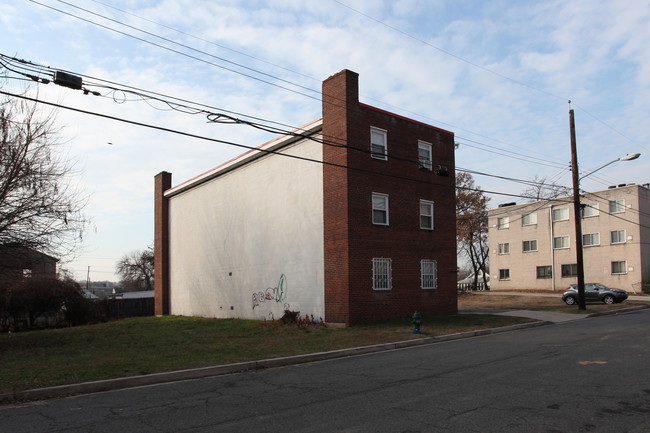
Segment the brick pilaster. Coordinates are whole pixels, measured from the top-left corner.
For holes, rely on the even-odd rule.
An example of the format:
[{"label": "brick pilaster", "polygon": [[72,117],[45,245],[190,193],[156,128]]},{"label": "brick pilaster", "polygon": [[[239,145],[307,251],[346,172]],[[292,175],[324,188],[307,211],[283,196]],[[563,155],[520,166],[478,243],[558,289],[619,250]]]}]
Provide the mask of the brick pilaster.
[{"label": "brick pilaster", "polygon": [[172,174],[164,171],[155,176],[154,182],[155,186],[154,214],[154,277],[155,299],[155,315],[158,316],[170,314],[169,286],[169,199],[164,196],[164,192],[171,187]]},{"label": "brick pilaster", "polygon": [[350,324],[349,306],[349,231],[348,172],[345,168],[348,164],[348,148],[336,146],[348,145],[350,117],[358,105],[358,74],[348,70],[344,70],[324,80],[322,89],[323,111],[323,139],[332,144],[323,146],[323,162],[336,164],[341,166],[324,165],[323,170],[324,204],[324,246],[325,320],[330,323],[339,323]]}]

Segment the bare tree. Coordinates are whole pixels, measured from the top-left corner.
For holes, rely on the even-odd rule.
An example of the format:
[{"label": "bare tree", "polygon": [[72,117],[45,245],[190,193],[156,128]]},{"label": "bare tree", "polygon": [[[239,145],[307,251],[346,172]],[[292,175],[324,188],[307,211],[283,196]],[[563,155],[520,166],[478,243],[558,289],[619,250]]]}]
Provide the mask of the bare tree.
[{"label": "bare tree", "polygon": [[63,158],[57,138],[58,131],[54,124],[54,113],[42,114],[33,103],[13,98],[3,98],[0,102],[0,245],[7,247],[32,248],[51,255],[64,256],[72,252],[83,235],[87,222],[82,212],[87,200],[71,186],[70,177],[73,172],[71,164]]},{"label": "bare tree", "polygon": [[528,198],[531,202],[543,200],[554,199],[559,197],[570,196],[572,195],[572,189],[568,187],[551,182],[545,177],[534,176],[530,184],[522,193],[522,195]]},{"label": "bare tree", "polygon": [[154,262],[154,251],[152,246],[148,246],[146,250],[142,251],[134,251],[123,256],[118,262],[116,266],[116,272],[120,275],[122,279],[121,283],[126,291],[149,290],[153,290]]},{"label": "bare tree", "polygon": [[487,288],[488,263],[489,255],[487,204],[489,200],[475,183],[473,178],[469,173],[457,172],[456,177],[456,207],[457,229],[457,241],[459,252],[465,254],[469,260],[474,274],[474,287],[477,287],[480,271],[482,271],[484,284]]}]

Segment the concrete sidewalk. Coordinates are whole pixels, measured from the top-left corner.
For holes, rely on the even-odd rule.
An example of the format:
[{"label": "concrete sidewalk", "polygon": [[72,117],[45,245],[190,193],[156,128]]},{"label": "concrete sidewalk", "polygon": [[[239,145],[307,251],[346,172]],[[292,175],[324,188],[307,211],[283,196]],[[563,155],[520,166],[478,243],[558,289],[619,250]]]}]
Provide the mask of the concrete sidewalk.
[{"label": "concrete sidewalk", "polygon": [[584,319],[590,316],[589,314],[580,314],[566,313],[547,311],[519,310],[499,310],[477,309],[475,310],[459,310],[459,314],[486,314],[506,316],[517,317],[525,317],[546,322],[557,323]]}]

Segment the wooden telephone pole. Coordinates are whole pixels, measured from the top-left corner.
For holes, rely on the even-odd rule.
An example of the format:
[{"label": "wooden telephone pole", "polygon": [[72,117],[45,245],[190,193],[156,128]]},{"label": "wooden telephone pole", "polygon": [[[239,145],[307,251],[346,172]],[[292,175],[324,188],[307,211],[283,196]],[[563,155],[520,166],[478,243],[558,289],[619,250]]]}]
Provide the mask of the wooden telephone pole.
[{"label": "wooden telephone pole", "polygon": [[574,112],[571,108],[569,112],[570,118],[571,152],[573,187],[573,192],[575,231],[576,241],[575,239],[576,251],[577,268],[578,300],[579,310],[586,310],[584,271],[582,234],[581,223],[581,208],[580,201],[579,178],[575,131]]}]

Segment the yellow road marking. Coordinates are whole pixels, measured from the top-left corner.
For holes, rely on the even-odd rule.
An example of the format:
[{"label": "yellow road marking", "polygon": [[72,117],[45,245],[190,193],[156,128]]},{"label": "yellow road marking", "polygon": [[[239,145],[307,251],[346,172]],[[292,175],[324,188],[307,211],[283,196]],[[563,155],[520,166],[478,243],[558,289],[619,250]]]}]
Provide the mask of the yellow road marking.
[{"label": "yellow road marking", "polygon": [[582,365],[597,364],[607,364],[607,362],[605,361],[579,361],[578,363]]}]

